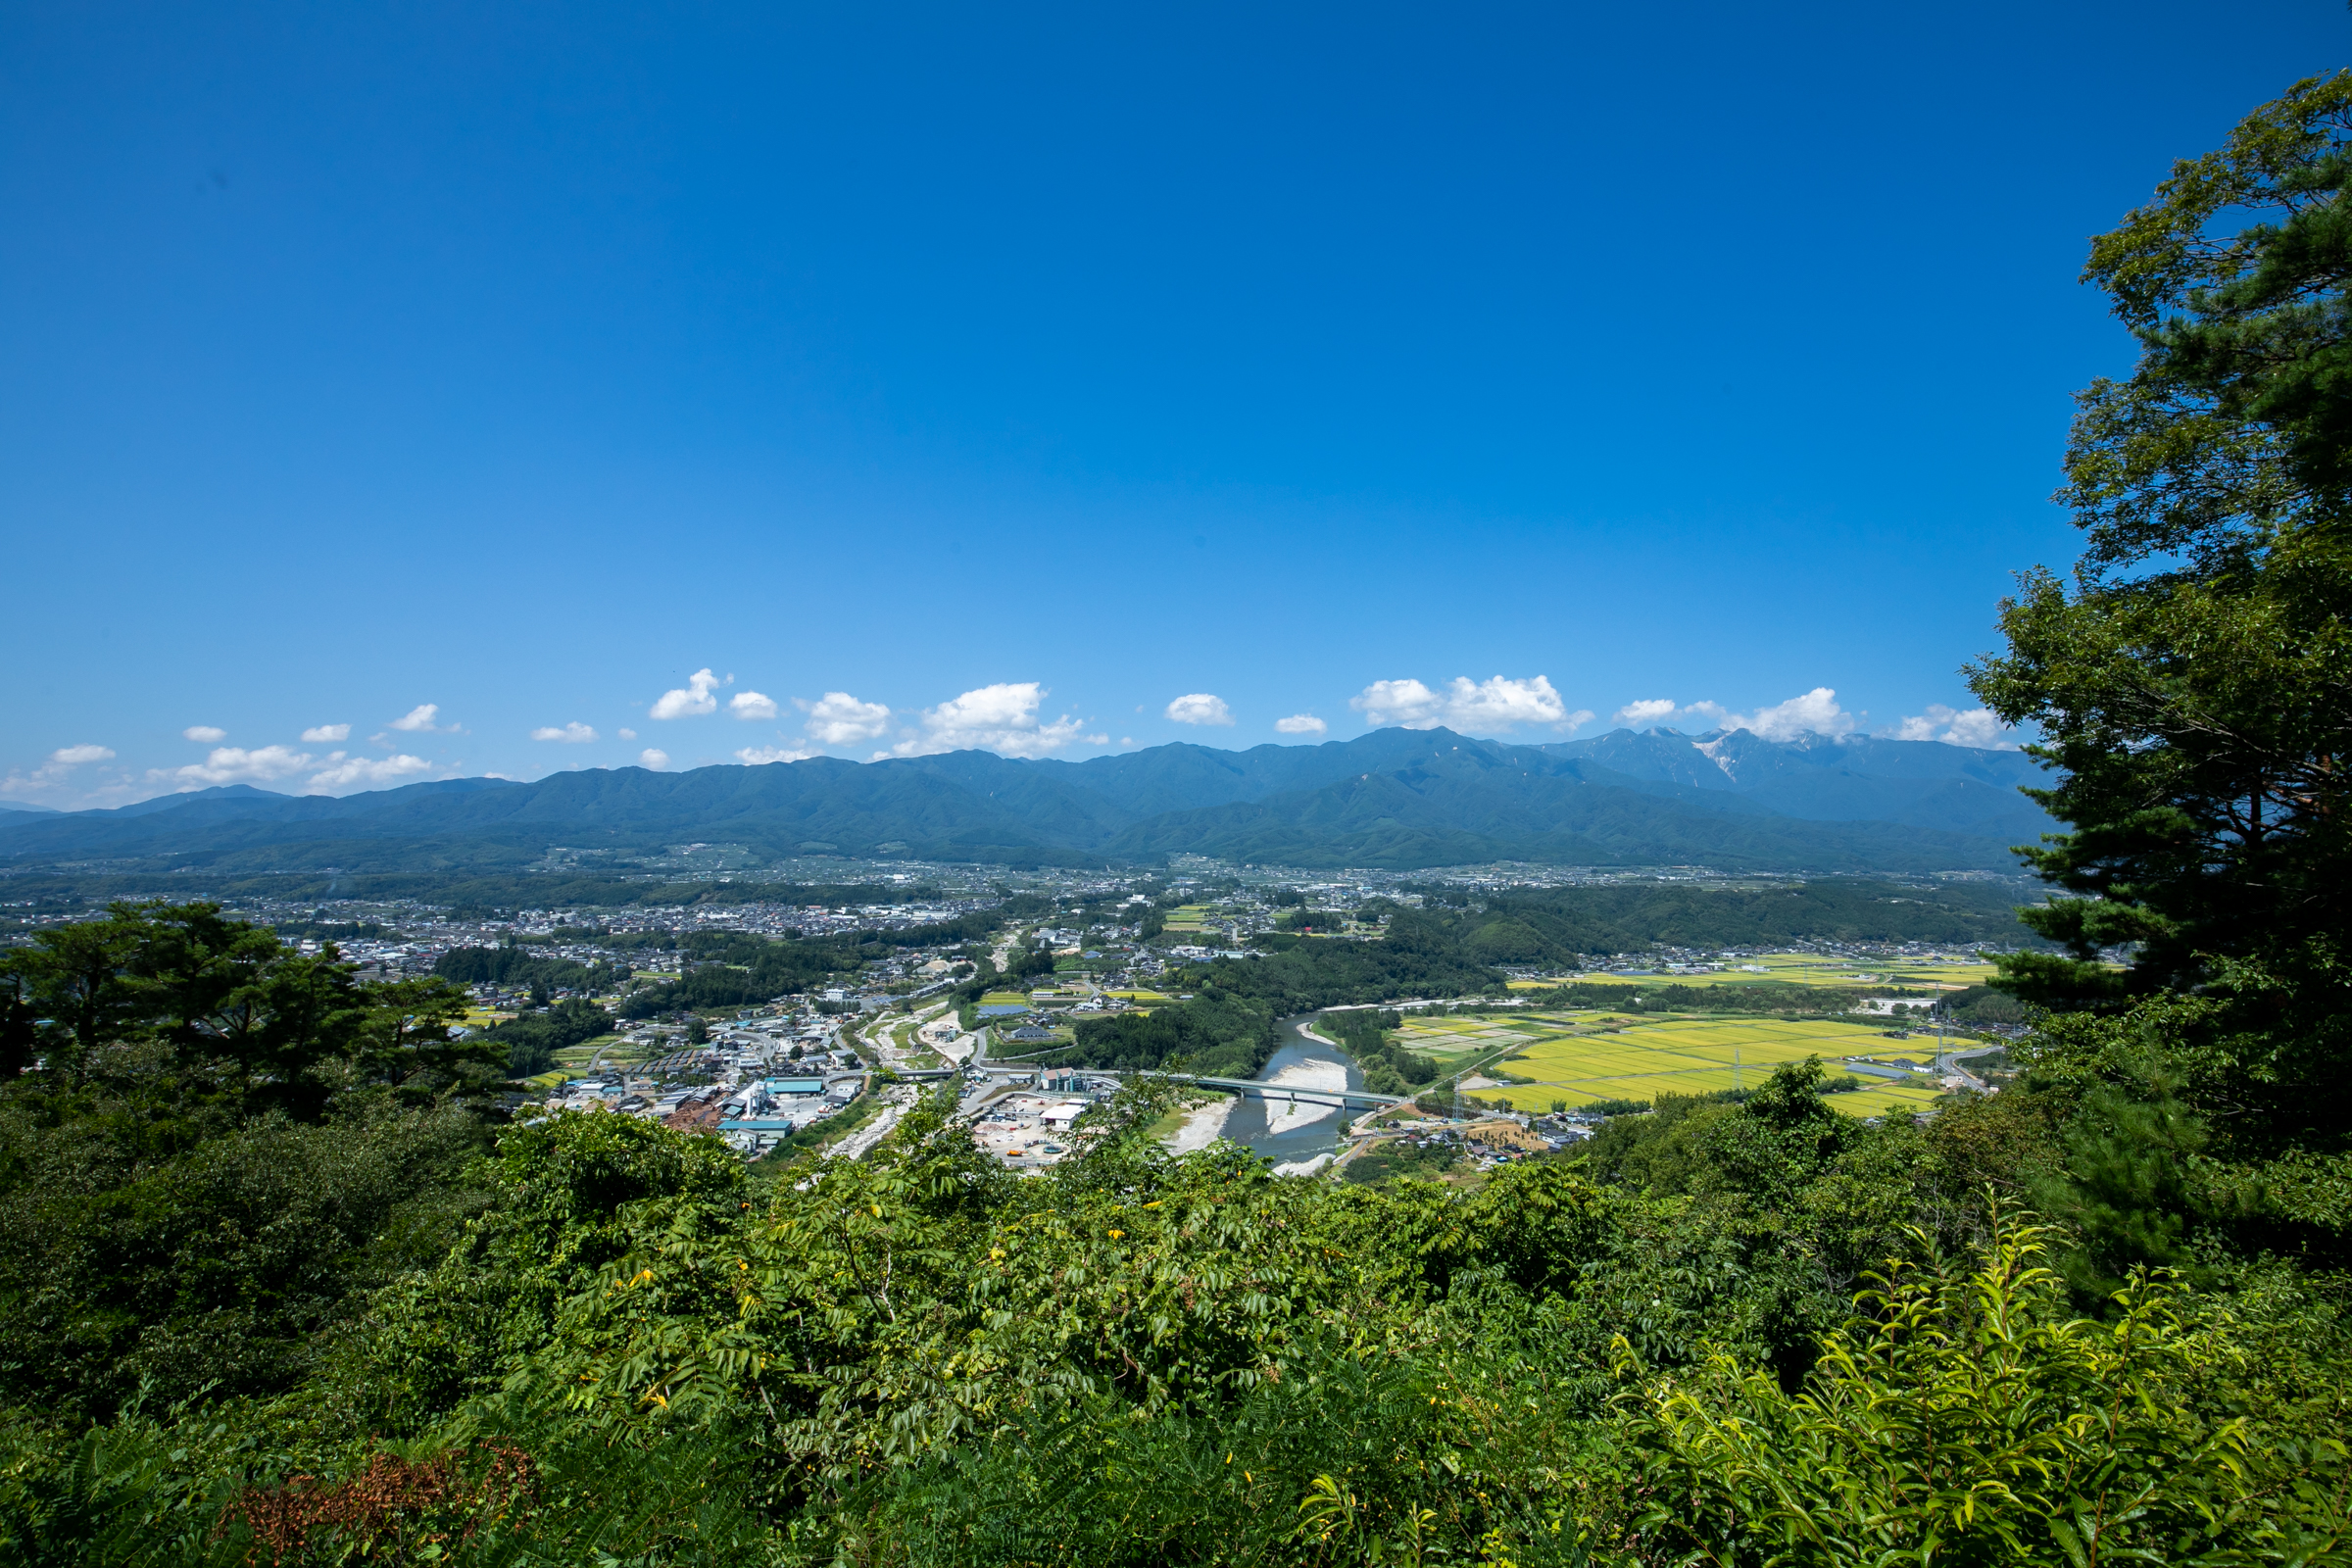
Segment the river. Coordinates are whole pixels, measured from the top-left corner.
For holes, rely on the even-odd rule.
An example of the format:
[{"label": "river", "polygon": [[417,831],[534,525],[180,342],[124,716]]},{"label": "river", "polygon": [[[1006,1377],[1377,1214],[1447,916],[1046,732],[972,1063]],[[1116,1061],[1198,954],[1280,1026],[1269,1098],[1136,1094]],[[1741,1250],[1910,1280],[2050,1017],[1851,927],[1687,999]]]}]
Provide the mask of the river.
[{"label": "river", "polygon": [[[1304,1174],[1320,1168],[1337,1149],[1339,1131],[1354,1113],[1336,1104],[1252,1097],[1227,1097],[1192,1112],[1171,1145],[1179,1151],[1200,1148],[1222,1135],[1273,1160],[1280,1174]],[[1362,1075],[1353,1060],[1341,1049],[1304,1035],[1312,1014],[1281,1020],[1287,1038],[1254,1080],[1268,1085],[1331,1091],[1363,1089]]]}]

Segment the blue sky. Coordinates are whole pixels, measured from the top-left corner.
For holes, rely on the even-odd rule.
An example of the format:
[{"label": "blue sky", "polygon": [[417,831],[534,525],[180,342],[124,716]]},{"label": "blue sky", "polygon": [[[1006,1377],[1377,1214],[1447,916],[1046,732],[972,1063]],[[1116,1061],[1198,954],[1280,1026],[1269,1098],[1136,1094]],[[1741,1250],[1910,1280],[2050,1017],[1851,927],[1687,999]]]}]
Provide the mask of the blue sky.
[{"label": "blue sky", "polygon": [[854,757],[964,743],[1072,757],[1183,737],[1235,747],[1418,721],[1544,740],[1635,719],[1947,733],[2012,571],[2074,553],[2053,490],[2073,388],[2130,366],[2131,343],[2076,279],[2086,240],[2288,81],[2352,58],[2336,0],[2054,5],[1600,7],[17,6],[0,16],[0,542],[9,565],[0,799],[71,807],[234,779],[337,792],[425,776],[830,752]]}]

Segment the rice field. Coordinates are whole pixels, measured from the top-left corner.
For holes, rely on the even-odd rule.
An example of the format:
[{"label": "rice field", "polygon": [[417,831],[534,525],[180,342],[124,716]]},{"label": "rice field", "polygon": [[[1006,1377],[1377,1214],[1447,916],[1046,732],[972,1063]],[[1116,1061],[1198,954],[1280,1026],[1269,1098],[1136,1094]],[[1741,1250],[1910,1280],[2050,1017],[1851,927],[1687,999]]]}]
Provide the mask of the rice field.
[{"label": "rice field", "polygon": [[[1578,977],[1586,981],[1628,985],[1670,984],[1703,987],[1776,983],[1846,988],[1897,987],[1918,990],[1958,990],[1986,981],[1995,971],[1990,963],[1958,954],[1914,960],[1876,960],[1857,963],[1809,954],[1771,954],[1737,961],[1740,965],[1722,972],[1682,975],[1616,976],[1593,973]],[[1547,991],[1562,983],[1554,980],[1511,981],[1513,991]]]},{"label": "rice field", "polygon": [[1400,1037],[1405,1047],[1446,1066],[1494,1052],[1501,1046],[1526,1043],[1557,1033],[1562,1025],[1547,1019],[1541,1021],[1531,1017],[1496,1019],[1472,1017],[1450,1018],[1425,1018],[1407,1015]]},{"label": "rice field", "polygon": [[[1574,1105],[1608,1100],[1651,1100],[1662,1094],[1691,1094],[1759,1086],[1776,1065],[1818,1055],[1833,1075],[1847,1055],[1929,1060],[1933,1043],[1888,1040],[1879,1025],[1827,1020],[1671,1017],[1601,1026],[1606,1014],[1544,1013],[1512,1020],[1507,1024],[1472,1018],[1410,1020],[1399,1042],[1449,1066],[1515,1041],[1526,1042],[1495,1068],[1534,1082],[1494,1092],[1524,1106],[1564,1099]],[[1831,1104],[1851,1115],[1879,1115],[1895,1108],[1924,1109],[1936,1099],[1936,1090],[1892,1083],[1832,1098]]]}]

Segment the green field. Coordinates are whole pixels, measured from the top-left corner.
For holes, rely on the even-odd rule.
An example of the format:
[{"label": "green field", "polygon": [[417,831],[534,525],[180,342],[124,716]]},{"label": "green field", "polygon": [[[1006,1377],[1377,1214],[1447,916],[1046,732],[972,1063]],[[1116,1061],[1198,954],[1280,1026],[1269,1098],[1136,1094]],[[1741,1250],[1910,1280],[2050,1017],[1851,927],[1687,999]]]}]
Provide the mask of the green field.
[{"label": "green field", "polygon": [[646,1059],[643,1050],[625,1044],[621,1036],[609,1034],[556,1050],[553,1058],[560,1066],[576,1071],[584,1069],[601,1056],[605,1067],[638,1064]]},{"label": "green field", "polygon": [[1449,1069],[1507,1046],[1522,1045],[1562,1032],[1567,1025],[1559,1021],[1572,1015],[1547,1015],[1540,1022],[1532,1015],[1497,1018],[1474,1017],[1425,1018],[1408,1015],[1398,1037],[1400,1044]]},{"label": "green field", "polygon": [[[1784,954],[1740,960],[1755,970],[1738,967],[1722,972],[1682,975],[1617,976],[1595,973],[1575,977],[1586,983],[1619,984],[1633,988],[1666,984],[1705,987],[1778,983],[1850,989],[1958,990],[1984,983],[1996,972],[1991,964],[1956,956],[1938,960],[1864,963],[1832,960],[1811,955]],[[1509,983],[1514,992],[1548,991],[1563,983],[1556,980],[1516,980]]]},{"label": "green field", "polygon": [[[1603,1013],[1542,1013],[1511,1020],[1507,1025],[1476,1018],[1410,1019],[1398,1042],[1449,1068],[1516,1040],[1527,1043],[1494,1065],[1497,1071],[1534,1082],[1501,1091],[1523,1106],[1564,1098],[1573,1105],[1607,1100],[1651,1100],[1661,1094],[1691,1094],[1759,1086],[1775,1065],[1819,1055],[1833,1076],[1847,1055],[1927,1060],[1933,1043],[1889,1040],[1877,1024],[1842,1021],[1671,1017],[1599,1028]],[[1937,1091],[1891,1083],[1831,1098],[1831,1104],[1851,1115],[1878,1115],[1894,1108],[1925,1109]]]}]

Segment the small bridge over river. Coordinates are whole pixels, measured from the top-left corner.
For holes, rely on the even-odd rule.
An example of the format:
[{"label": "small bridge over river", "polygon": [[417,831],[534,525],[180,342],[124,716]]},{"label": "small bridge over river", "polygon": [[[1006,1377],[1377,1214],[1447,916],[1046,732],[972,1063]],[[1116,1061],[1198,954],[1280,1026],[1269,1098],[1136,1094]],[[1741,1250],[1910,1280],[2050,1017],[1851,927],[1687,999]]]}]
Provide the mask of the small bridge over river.
[{"label": "small bridge over river", "polygon": [[[1326,1104],[1347,1108],[1385,1108],[1409,1102],[1409,1097],[1392,1097],[1361,1090],[1329,1089],[1288,1085],[1234,1078],[1176,1073],[1165,1075],[1170,1082],[1225,1091],[1246,1098],[1259,1098],[1267,1101]],[[1086,1068],[1069,1070],[1108,1076],[1138,1076],[1150,1074],[1136,1069],[1110,1068]]]},{"label": "small bridge over river", "polygon": [[1407,1103],[1407,1098],[1381,1095],[1361,1090],[1332,1090],[1221,1077],[1198,1077],[1190,1075],[1174,1075],[1174,1081],[1192,1083],[1200,1087],[1230,1091],[1246,1098],[1254,1097],[1269,1101],[1331,1104],[1343,1107],[1383,1108]]}]

